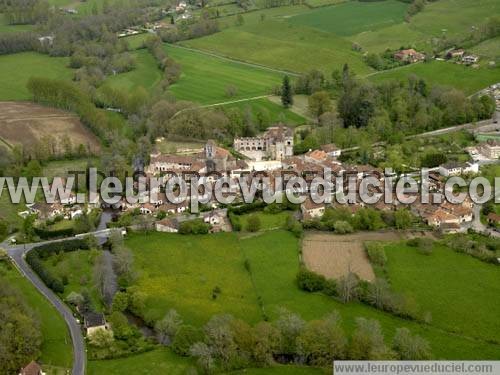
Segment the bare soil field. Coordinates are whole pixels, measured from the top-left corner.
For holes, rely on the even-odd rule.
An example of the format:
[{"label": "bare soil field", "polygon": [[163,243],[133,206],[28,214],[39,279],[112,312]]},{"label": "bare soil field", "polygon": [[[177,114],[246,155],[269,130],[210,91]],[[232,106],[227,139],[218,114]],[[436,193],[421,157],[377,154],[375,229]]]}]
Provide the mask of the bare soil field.
[{"label": "bare soil field", "polygon": [[368,281],[372,281],[376,278],[371,265],[363,247],[363,241],[396,241],[402,239],[401,234],[394,232],[362,232],[348,235],[338,235],[322,233],[308,233],[304,238],[302,246],[302,255],[305,265],[308,269],[324,276],[330,279],[338,279],[346,275],[349,271],[357,274],[360,278]]},{"label": "bare soil field", "polygon": [[56,152],[61,152],[58,144],[64,135],[68,135],[74,149],[81,144],[95,154],[99,152],[100,148],[99,140],[81,123],[77,116],[71,113],[60,110],[26,102],[0,102],[0,140],[5,144],[12,146],[20,143],[28,152],[29,149],[39,145],[41,140],[50,136],[55,141],[56,147]]}]

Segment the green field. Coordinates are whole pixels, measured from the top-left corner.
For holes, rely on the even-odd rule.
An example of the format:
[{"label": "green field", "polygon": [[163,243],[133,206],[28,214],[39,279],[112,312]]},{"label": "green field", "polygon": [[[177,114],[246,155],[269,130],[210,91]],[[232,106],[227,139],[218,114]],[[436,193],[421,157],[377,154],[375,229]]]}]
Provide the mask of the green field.
[{"label": "green field", "polygon": [[334,6],[313,10],[309,12],[294,16],[289,19],[291,23],[314,28],[341,36],[348,36],[363,32],[368,32],[403,22],[407,4],[396,0],[387,0],[382,2],[361,2],[353,1]]},{"label": "green field", "polygon": [[8,281],[20,289],[28,304],[34,311],[40,320],[41,333],[43,339],[39,361],[45,365],[60,367],[68,369],[71,368],[72,360],[72,351],[71,340],[65,322],[52,305],[32,286],[32,284],[19,274],[15,268],[8,269],[4,263],[0,263],[0,271],[4,272]]},{"label": "green field", "polygon": [[[483,59],[488,60],[497,61],[497,64],[500,59],[500,35],[499,37],[493,38],[485,41],[475,46],[471,50],[472,52],[482,57]],[[486,65],[489,61],[479,61]]]},{"label": "green field", "polygon": [[143,50],[138,50],[133,52],[136,61],[136,65],[135,69],[129,72],[123,73],[107,78],[104,84],[129,93],[140,87],[150,90],[162,79],[162,75],[153,56],[145,49]]},{"label": "green field", "polygon": [[327,6],[334,5],[338,4],[343,3],[350,0],[306,0],[305,3],[308,6],[312,8],[324,7]]},{"label": "green field", "polygon": [[470,95],[494,83],[498,82],[500,75],[500,68],[480,68],[476,69],[462,65],[455,64],[451,62],[433,61],[429,63],[423,63],[408,65],[401,68],[370,75],[369,79],[375,82],[381,82],[389,79],[406,80],[408,76],[413,74],[424,79],[431,84],[437,84],[451,86],[464,91],[466,94]]},{"label": "green field", "polygon": [[369,32],[363,32],[350,36],[349,39],[359,44],[368,51],[382,52],[387,48],[396,49],[402,46],[412,46],[430,51],[432,47],[430,43],[432,38],[442,36],[453,37],[459,35],[463,37],[467,35],[473,26],[477,26],[482,23],[488,18],[500,12],[500,3],[496,0],[480,0],[476,1],[462,0],[440,0],[435,2],[427,2],[426,6],[423,11],[412,17],[409,22],[404,22]]},{"label": "green field", "polygon": [[53,57],[33,52],[22,53],[0,56],[0,91],[0,100],[29,100],[29,93],[26,87],[29,78],[33,76],[57,79],[72,79],[72,70],[67,67],[68,63],[68,58]]},{"label": "green field", "polygon": [[[187,322],[203,325],[212,315],[225,312],[252,322],[260,321],[261,316],[251,282],[243,265],[244,261],[236,235],[232,233],[224,233],[207,236],[187,236],[171,234],[151,233],[146,236],[132,235],[124,243],[134,252],[135,266],[140,275],[136,288],[147,295],[144,315],[155,320],[160,319],[171,308],[175,308]],[[218,286],[222,292],[213,300],[212,292]]]},{"label": "green field", "polygon": [[[193,51],[172,46],[166,45],[167,54],[180,64],[182,72],[180,80],[174,84],[170,86],[170,90],[178,100],[187,100],[205,104],[210,104],[230,101],[269,94],[273,87],[280,84],[282,79],[282,74],[265,69],[259,68]],[[225,90],[230,86],[234,86],[236,90],[235,96],[228,96]]]},{"label": "green field", "polygon": [[247,101],[229,104],[222,106],[225,108],[238,108],[244,112],[250,110],[253,116],[254,121],[257,121],[257,114],[262,113],[266,114],[272,123],[282,122],[292,126],[301,125],[307,123],[306,119],[300,115],[288,109],[284,109],[281,105],[272,102],[266,98],[258,99]]},{"label": "green field", "polygon": [[286,223],[287,219],[292,213],[289,211],[284,211],[282,212],[273,214],[269,213],[261,212],[246,214],[240,216],[241,220],[242,228],[245,232],[247,230],[248,218],[252,216],[256,216],[260,219],[261,226],[260,230],[264,231],[274,229],[282,229]]},{"label": "green field", "polygon": [[128,44],[130,49],[132,49],[132,50],[141,48],[143,46],[143,42],[149,37],[151,37],[151,33],[143,33],[141,34],[135,35],[122,38],[122,40],[125,40]]},{"label": "green field", "polygon": [[[288,21],[290,16],[310,11],[308,7],[282,7],[274,9],[266,10],[244,14],[245,24],[239,27],[231,26],[218,33],[202,38],[186,41],[181,44],[202,50],[213,52],[240,60],[260,64],[274,68],[295,72],[303,72],[318,68],[328,74],[335,68],[340,69],[344,63],[348,63],[354,71],[360,74],[370,73],[371,69],[364,64],[361,54],[352,50],[352,43],[331,33],[300,25],[293,24]],[[259,18],[262,13],[265,17],[264,22]]]},{"label": "green field", "polygon": [[500,342],[500,304],[496,303],[500,290],[500,268],[494,265],[485,263],[463,254],[458,254],[447,248],[436,246],[431,256],[420,255],[415,249],[402,244],[396,244],[385,247],[388,258],[388,273],[392,286],[397,290],[404,291],[414,297],[422,308],[432,313],[432,324],[463,335],[480,339]]}]

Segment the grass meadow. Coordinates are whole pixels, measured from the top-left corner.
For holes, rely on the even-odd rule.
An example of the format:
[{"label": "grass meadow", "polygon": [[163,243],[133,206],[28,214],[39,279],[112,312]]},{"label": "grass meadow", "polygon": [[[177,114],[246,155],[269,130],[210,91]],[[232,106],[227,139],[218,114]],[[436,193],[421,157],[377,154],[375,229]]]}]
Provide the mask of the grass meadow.
[{"label": "grass meadow", "polygon": [[8,281],[13,285],[20,290],[26,301],[40,320],[40,326],[43,339],[39,361],[43,364],[60,368],[70,369],[72,364],[72,350],[71,341],[67,327],[63,319],[57,312],[53,306],[37,291],[32,284],[23,277],[15,268],[6,266],[6,263],[0,261],[0,272],[5,275]]},{"label": "grass meadow", "polygon": [[387,0],[383,2],[361,2],[353,1],[333,6],[317,9],[291,17],[288,21],[294,24],[314,28],[341,36],[347,36],[375,30],[396,24],[404,21],[404,17],[408,4],[395,0]]},{"label": "grass meadow", "polygon": [[4,15],[0,13],[0,33],[19,32],[29,31],[33,30],[34,26],[32,25],[12,25],[8,24],[6,19]]},{"label": "grass meadow", "polygon": [[386,253],[388,257],[388,275],[394,289],[402,291],[412,296],[424,310],[432,311],[432,324],[459,334],[484,340],[495,341],[500,344],[500,322],[498,318],[500,314],[500,306],[497,302],[497,298],[500,293],[500,268],[494,265],[485,263],[464,254],[458,254],[447,248],[436,245],[431,256],[420,255],[415,249],[402,244],[393,244],[386,247]]},{"label": "grass meadow", "polygon": [[[269,94],[272,88],[281,83],[283,74],[257,67],[250,66],[237,62],[212,56],[198,52],[167,45],[165,45],[167,54],[180,64],[182,73],[180,79],[169,88],[178,100],[187,100],[205,104],[211,104],[247,98]],[[229,86],[235,86],[235,94],[230,96],[225,92]]]},{"label": "grass meadow", "polygon": [[261,226],[260,230],[264,231],[276,229],[281,229],[285,226],[287,219],[291,214],[291,212],[287,211],[276,213],[269,213],[261,212],[245,214],[240,216],[243,231],[247,231],[248,222],[248,218],[252,216],[256,216],[260,219]]},{"label": "grass meadow", "polygon": [[290,126],[296,126],[308,123],[305,118],[289,109],[285,109],[279,104],[273,102],[266,98],[252,100],[229,104],[222,106],[225,108],[238,108],[244,112],[250,111],[255,122],[257,120],[257,114],[259,113],[267,115],[271,123],[283,122]]},{"label": "grass meadow", "polygon": [[[239,248],[238,239],[234,233],[224,233],[206,236],[186,236],[174,234],[151,233],[147,235],[132,235],[126,241],[126,245],[132,249],[135,259],[135,265],[140,275],[136,284],[139,291],[147,294],[145,315],[159,320],[171,308],[175,308],[187,322],[202,325],[213,315],[225,312],[252,322],[262,320],[251,281],[245,268],[243,256]],[[217,286],[221,291],[214,300],[213,291]]]},{"label": "grass meadow", "polygon": [[0,101],[15,100],[27,100],[30,98],[29,93],[26,87],[29,78],[33,76],[56,79],[71,79],[73,74],[72,70],[68,66],[68,58],[53,57],[33,52],[27,52],[25,53],[20,53],[0,56],[0,91]]},{"label": "grass meadow", "polygon": [[468,96],[498,81],[500,74],[500,68],[473,68],[448,62],[437,61],[433,61],[429,63],[421,63],[404,66],[404,67],[371,75],[369,79],[375,82],[381,82],[389,79],[406,80],[409,75],[417,75],[432,84],[451,86],[464,91]]}]

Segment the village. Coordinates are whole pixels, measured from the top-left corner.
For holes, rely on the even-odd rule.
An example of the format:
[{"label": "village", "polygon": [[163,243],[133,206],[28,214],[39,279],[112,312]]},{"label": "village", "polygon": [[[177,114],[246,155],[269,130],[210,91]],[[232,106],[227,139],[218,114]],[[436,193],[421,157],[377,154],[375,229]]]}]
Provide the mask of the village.
[{"label": "village", "polygon": [[[429,170],[429,190],[432,194],[432,202],[420,203],[420,195],[414,193],[415,203],[405,204],[395,199],[390,204],[380,200],[373,204],[366,204],[359,198],[361,180],[366,177],[375,177],[383,188],[386,177],[395,180],[405,175],[387,174],[382,169],[366,165],[352,165],[340,162],[342,151],[332,143],[299,155],[293,155],[294,137],[292,128],[279,124],[269,128],[259,136],[246,138],[234,138],[233,149],[225,149],[210,139],[202,149],[185,154],[168,154],[155,151],[150,155],[150,162],[142,172],[148,183],[153,178],[159,179],[161,187],[153,187],[133,204],[123,198],[116,204],[106,205],[97,197],[83,205],[77,204],[75,192],[53,204],[39,203],[28,205],[28,210],[19,214],[25,217],[31,214],[36,214],[38,226],[42,228],[63,221],[77,220],[85,214],[91,216],[102,208],[113,213],[94,225],[101,229],[111,226],[123,226],[138,230],[145,229],[175,233],[179,232],[182,223],[197,221],[204,222],[209,232],[233,231],[226,206],[221,204],[215,198],[214,186],[218,177],[228,177],[232,182],[228,188],[235,197],[232,206],[245,205],[237,180],[243,178],[250,182],[252,178],[259,178],[259,188],[263,189],[262,178],[268,177],[271,190],[280,189],[286,193],[285,185],[292,177],[303,177],[308,184],[316,177],[323,177],[326,169],[334,175],[343,178],[344,191],[349,191],[348,180],[355,178],[357,199],[350,199],[344,204],[339,204],[338,200],[343,197],[343,192],[333,191],[331,203],[315,203],[308,195],[308,187],[294,191],[307,197],[300,207],[298,219],[303,222],[319,220],[327,208],[347,208],[353,215],[362,208],[368,207],[383,212],[392,212],[405,207],[425,226],[443,233],[454,233],[465,232],[480,221],[480,207],[467,198],[462,204],[453,204],[446,201],[444,188],[447,179],[454,176],[474,176],[480,174],[480,166],[498,162],[500,155],[500,141],[493,138],[486,140],[466,149],[471,159],[466,162],[450,161]],[[174,200],[167,198],[163,187],[173,176],[182,176],[189,188],[190,179],[195,176],[206,185],[211,186],[210,192],[200,189],[196,195],[188,190],[188,197],[197,196],[198,201],[203,202],[199,212],[191,212],[190,198]],[[500,221],[498,215],[492,214],[487,217],[491,225],[496,226]],[[370,194],[383,193],[383,189],[370,187]]]}]

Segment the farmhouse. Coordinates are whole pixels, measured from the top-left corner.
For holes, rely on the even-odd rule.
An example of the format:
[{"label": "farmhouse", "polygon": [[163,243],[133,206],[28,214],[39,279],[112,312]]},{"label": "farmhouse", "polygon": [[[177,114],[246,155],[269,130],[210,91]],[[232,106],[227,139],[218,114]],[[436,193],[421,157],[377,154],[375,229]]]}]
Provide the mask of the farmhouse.
[{"label": "farmhouse", "polygon": [[477,146],[477,148],[480,153],[481,154],[486,157],[492,159],[496,159],[500,158],[500,141],[491,139],[481,144]]},{"label": "farmhouse", "polygon": [[323,203],[315,203],[312,199],[308,198],[301,205],[301,210],[303,217],[305,220],[317,218],[322,217],[325,211],[325,204]]},{"label": "farmhouse", "polygon": [[173,218],[166,218],[162,220],[155,223],[155,227],[158,232],[176,233],[178,232],[179,224],[177,220]]},{"label": "farmhouse", "polygon": [[439,168],[440,173],[444,176],[457,176],[464,173],[479,173],[479,165],[476,163],[471,163],[447,162],[449,163],[442,164]]},{"label": "farmhouse", "polygon": [[235,150],[254,159],[259,159],[264,158],[270,160],[281,160],[287,157],[293,156],[293,130],[282,125],[271,127],[262,135],[257,137],[250,137],[234,138],[234,146]]},{"label": "farmhouse", "polygon": [[105,314],[93,312],[89,312],[84,314],[84,326],[87,335],[90,335],[97,331],[102,329],[106,330],[108,328],[107,327],[104,315]]},{"label": "farmhouse", "polygon": [[341,153],[341,149],[340,149],[334,144],[327,144],[322,146],[321,145],[321,150],[325,152],[331,157],[335,158],[340,157]]},{"label": "farmhouse", "polygon": [[425,55],[416,51],[413,49],[404,49],[406,50],[401,50],[395,53],[394,56],[395,59],[404,62],[410,63],[414,63],[419,61],[423,61],[425,59]]},{"label": "farmhouse", "polygon": [[458,58],[462,58],[465,52],[463,49],[454,49],[447,51],[446,56],[447,59]]},{"label": "farmhouse", "polygon": [[35,361],[31,361],[28,365],[21,369],[19,375],[45,375],[45,374],[42,370],[41,366],[36,362]]}]

